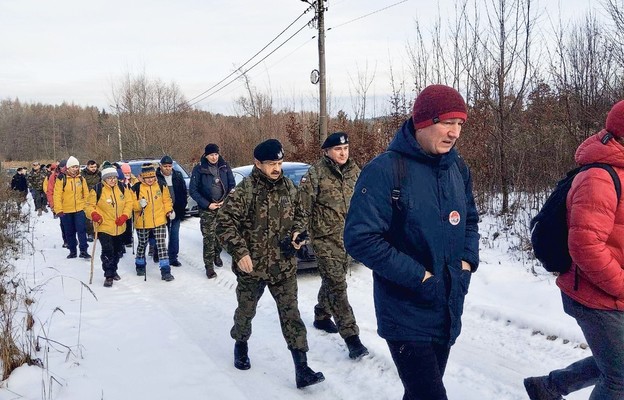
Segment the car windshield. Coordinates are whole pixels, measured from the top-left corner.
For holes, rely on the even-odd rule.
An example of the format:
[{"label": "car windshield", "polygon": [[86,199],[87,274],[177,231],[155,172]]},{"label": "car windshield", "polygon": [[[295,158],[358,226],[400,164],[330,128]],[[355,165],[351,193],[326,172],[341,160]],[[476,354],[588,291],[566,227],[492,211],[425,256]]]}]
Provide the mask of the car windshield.
[{"label": "car windshield", "polygon": [[285,168],[284,171],[284,175],[291,179],[295,185],[299,185],[302,177],[304,176],[307,171],[309,167],[307,164],[306,166],[298,167],[293,167]]}]

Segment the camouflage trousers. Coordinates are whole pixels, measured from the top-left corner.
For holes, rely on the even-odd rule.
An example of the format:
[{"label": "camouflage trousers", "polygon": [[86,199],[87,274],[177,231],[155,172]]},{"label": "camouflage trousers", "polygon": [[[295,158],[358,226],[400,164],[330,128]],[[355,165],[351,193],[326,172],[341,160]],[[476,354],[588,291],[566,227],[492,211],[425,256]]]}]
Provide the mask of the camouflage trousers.
[{"label": "camouflage trousers", "polygon": [[341,337],[345,338],[355,335],[359,335],[359,331],[352,308],[348,300],[346,277],[349,261],[343,261],[319,257],[317,260],[318,269],[321,277],[321,286],[318,295],[318,303],[315,307],[315,320],[329,319],[333,316]]},{"label": "camouflage trousers", "polygon": [[237,278],[237,286],[236,290],[238,305],[234,315],[234,324],[230,333],[232,338],[238,341],[246,341],[250,338],[252,331],[252,320],[255,315],[258,302],[267,286],[276,303],[282,332],[289,350],[300,350],[304,352],[308,352],[307,333],[306,328],[301,318],[298,307],[296,274],[277,283],[273,283],[241,274]]},{"label": "camouflage trousers", "polygon": [[214,260],[217,255],[220,255],[222,248],[216,236],[216,222],[218,210],[211,210],[208,209],[204,210],[200,210],[200,225],[203,238],[203,255],[204,265],[206,269],[214,269]]}]

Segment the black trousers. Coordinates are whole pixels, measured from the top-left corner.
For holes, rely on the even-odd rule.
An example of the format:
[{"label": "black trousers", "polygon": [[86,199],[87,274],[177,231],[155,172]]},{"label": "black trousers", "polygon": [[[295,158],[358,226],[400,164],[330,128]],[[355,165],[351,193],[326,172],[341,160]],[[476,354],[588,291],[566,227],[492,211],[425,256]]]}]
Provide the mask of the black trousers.
[{"label": "black trousers", "polygon": [[447,400],[446,391],[442,380],[450,352],[450,348],[448,344],[442,344],[431,342],[387,341],[392,356],[405,390],[403,400]]},{"label": "black trousers", "polygon": [[117,273],[117,268],[119,260],[119,254],[123,248],[123,242],[122,235],[113,236],[102,232],[98,232],[98,239],[101,244],[101,254],[100,258],[102,262],[102,267],[105,277],[114,277]]}]

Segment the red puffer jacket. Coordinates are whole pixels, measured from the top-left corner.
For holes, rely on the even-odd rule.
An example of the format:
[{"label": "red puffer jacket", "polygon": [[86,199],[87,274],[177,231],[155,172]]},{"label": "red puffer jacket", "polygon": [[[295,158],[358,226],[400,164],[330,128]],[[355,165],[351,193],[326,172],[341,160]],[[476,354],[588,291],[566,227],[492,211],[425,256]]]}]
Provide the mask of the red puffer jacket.
[{"label": "red puffer jacket", "polygon": [[[577,175],[567,196],[567,216],[569,231],[568,243],[573,264],[570,270],[557,278],[557,284],[564,293],[585,306],[595,309],[612,310],[624,310],[624,200],[618,203],[613,180],[606,170],[599,168],[592,168]],[[576,162],[581,165],[597,162],[610,164],[616,170],[624,188],[624,146],[612,139],[604,145],[601,141],[607,132],[603,130],[585,140],[578,148],[575,155]],[[575,289],[575,269],[578,276],[578,289]]]}]

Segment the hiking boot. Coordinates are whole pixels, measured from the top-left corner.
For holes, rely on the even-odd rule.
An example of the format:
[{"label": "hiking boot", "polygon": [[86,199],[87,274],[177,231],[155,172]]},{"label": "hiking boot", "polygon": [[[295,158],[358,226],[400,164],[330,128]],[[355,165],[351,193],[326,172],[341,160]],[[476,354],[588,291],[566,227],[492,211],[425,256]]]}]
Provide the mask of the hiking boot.
[{"label": "hiking boot", "polygon": [[161,279],[168,282],[172,281],[175,279],[173,275],[171,273],[167,272],[163,272],[161,275]]},{"label": "hiking boot", "polygon": [[87,253],[89,252],[84,251],[80,251],[79,256],[80,258],[87,259],[91,259],[91,256]]},{"label": "hiking boot", "polygon": [[206,275],[208,279],[212,279],[217,277],[217,275],[214,269],[210,269],[206,268]]},{"label": "hiking boot", "polygon": [[106,287],[112,287],[114,278],[112,277],[107,277],[104,282],[103,286]]},{"label": "hiking boot", "polygon": [[175,261],[170,261],[170,266],[176,267],[180,267],[183,265],[177,260],[173,260]]},{"label": "hiking boot", "polygon": [[348,348],[349,352],[349,358],[356,360],[364,356],[369,354],[368,349],[362,344],[358,335],[355,335],[345,338],[345,342]]},{"label": "hiking boot", "polygon": [[313,324],[314,327],[320,330],[322,330],[328,333],[337,333],[338,329],[334,322],[330,319],[324,319],[322,320],[315,320]]},{"label": "hiking boot", "polygon": [[121,278],[117,273],[111,278],[116,281],[122,280],[121,279]]},{"label": "hiking boot", "polygon": [[218,267],[222,267],[223,266],[223,262],[219,255],[215,255],[214,260],[214,266]]},{"label": "hiking boot", "polygon": [[248,345],[246,341],[236,341],[234,348],[234,365],[236,369],[242,370],[246,370],[250,369],[251,365],[250,364],[250,360],[248,356]]},{"label": "hiking boot", "polygon": [[64,248],[68,248],[68,245],[65,241],[62,246]]},{"label": "hiking boot", "polygon": [[66,257],[69,259],[75,258],[77,257],[77,253],[75,252],[70,252],[70,254]]},{"label": "hiking boot", "polygon": [[48,213],[48,209],[49,208],[45,207],[43,208],[43,212]]},{"label": "hiking boot", "polygon": [[137,266],[136,269],[137,276],[145,276],[146,272],[146,270],[144,266],[142,267]]},{"label": "hiking boot", "polygon": [[93,239],[93,235],[89,234],[87,234],[87,242],[93,242],[94,238]]},{"label": "hiking boot", "polygon": [[531,377],[524,379],[524,384],[526,391],[529,396],[530,400],[561,400],[563,399],[561,395],[552,392],[548,385],[548,376],[542,376],[540,377]]},{"label": "hiking boot", "polygon": [[325,380],[324,375],[320,372],[314,372],[307,364],[307,358],[306,353],[300,350],[291,350],[292,355],[295,366],[296,378],[296,384],[297,388],[302,388],[319,383]]},{"label": "hiking boot", "polygon": [[40,216],[42,215],[42,211],[43,210],[39,209],[37,215]]}]

